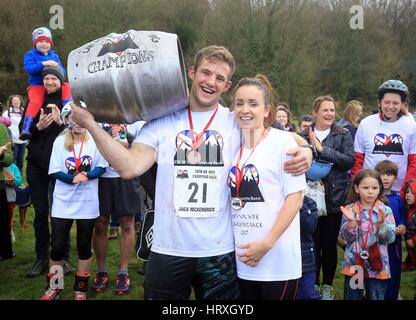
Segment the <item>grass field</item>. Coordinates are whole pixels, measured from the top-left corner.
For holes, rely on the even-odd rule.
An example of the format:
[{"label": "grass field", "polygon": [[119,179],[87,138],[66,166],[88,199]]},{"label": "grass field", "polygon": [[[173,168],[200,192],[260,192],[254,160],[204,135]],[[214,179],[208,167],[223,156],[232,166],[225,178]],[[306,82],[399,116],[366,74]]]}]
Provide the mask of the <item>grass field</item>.
[{"label": "grass field", "polygon": [[[45,287],[45,275],[29,279],[24,276],[30,268],[35,260],[34,249],[33,216],[34,216],[33,207],[29,207],[27,215],[27,222],[31,227],[27,230],[21,230],[18,224],[19,218],[17,209],[15,210],[14,225],[14,230],[16,237],[14,248],[16,255],[13,259],[0,261],[0,300],[37,300],[41,295]],[[130,293],[124,296],[117,296],[114,291],[115,285],[115,277],[118,269],[119,259],[119,240],[111,240],[109,244],[107,263],[110,279],[110,285],[104,292],[97,294],[91,292],[87,295],[89,299],[120,300],[132,300],[143,299],[143,275],[137,273],[138,268],[142,266],[142,262],[135,257],[134,253],[132,253],[129,266],[129,273],[132,284],[132,289]],[[400,293],[403,300],[411,300],[415,299],[416,289],[416,272],[407,272],[402,274],[401,288]],[[61,298],[67,300],[72,298],[72,290],[74,277],[72,274],[65,277],[65,288],[62,293]],[[337,270],[334,286],[336,299],[343,299],[343,277]],[[72,230],[71,263],[76,266],[77,258],[75,240],[75,229],[74,226]],[[94,272],[96,265],[94,260],[93,265]],[[341,258],[341,249],[339,252]]]}]

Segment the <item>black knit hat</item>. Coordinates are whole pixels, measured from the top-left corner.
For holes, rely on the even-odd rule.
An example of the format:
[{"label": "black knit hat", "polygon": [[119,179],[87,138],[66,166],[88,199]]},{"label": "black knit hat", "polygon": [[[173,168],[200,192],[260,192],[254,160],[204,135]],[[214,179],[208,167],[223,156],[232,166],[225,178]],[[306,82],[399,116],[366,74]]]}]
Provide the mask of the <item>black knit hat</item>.
[{"label": "black knit hat", "polygon": [[64,82],[64,77],[65,79],[64,73],[61,67],[58,66],[58,67],[45,66],[42,71],[41,77],[43,81],[43,79],[47,74],[51,74],[54,75],[60,80],[61,84]]}]

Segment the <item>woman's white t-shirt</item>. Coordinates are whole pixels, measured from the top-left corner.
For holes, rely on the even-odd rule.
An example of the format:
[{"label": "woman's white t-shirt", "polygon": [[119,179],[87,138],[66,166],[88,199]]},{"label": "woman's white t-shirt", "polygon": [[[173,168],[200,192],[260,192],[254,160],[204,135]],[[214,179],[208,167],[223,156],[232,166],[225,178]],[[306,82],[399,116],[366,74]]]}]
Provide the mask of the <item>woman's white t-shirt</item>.
[{"label": "woman's white t-shirt", "polygon": [[[293,176],[285,172],[283,168],[284,162],[290,158],[285,153],[298,145],[290,133],[272,128],[263,141],[259,143],[245,164],[243,171],[244,175],[240,187],[238,196],[243,202],[244,206],[240,209],[232,209],[232,218],[234,234],[236,244],[243,244],[264,239],[272,227],[287,196],[292,193],[305,190],[306,186],[305,175]],[[299,216],[298,213],[293,221],[277,241],[274,247],[270,250],[266,254],[254,268],[243,263],[237,258],[237,268],[238,278],[257,281],[281,281],[301,278],[302,271]],[[230,171],[228,181],[232,197],[237,196],[235,172],[235,168],[239,153],[234,156],[233,166]],[[243,165],[252,150],[244,147],[239,167]],[[242,252],[246,249],[236,248],[236,252]]]},{"label": "woman's white t-shirt", "polygon": [[[89,180],[85,183],[73,184],[68,184],[57,179],[55,185],[53,196],[53,201],[51,215],[53,217],[73,219],[92,219],[99,216],[98,183],[98,179]],[[48,174],[52,174],[61,171],[67,174],[73,174],[75,167],[74,153],[67,150],[64,146],[65,135],[59,135],[54,142],[50,161]],[[90,135],[83,145],[81,155],[81,165],[79,170],[88,172],[94,170],[97,166],[107,168],[108,164],[99,151],[93,139]],[[79,156],[81,142],[75,145],[75,154],[78,159]]]}]

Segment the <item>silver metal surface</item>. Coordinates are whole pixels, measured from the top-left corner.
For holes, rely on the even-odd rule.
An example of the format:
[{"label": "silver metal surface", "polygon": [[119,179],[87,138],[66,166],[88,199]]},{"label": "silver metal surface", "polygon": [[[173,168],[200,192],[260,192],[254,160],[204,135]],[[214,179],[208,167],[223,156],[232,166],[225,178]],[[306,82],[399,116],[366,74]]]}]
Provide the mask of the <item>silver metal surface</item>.
[{"label": "silver metal surface", "polygon": [[138,31],[130,30],[122,35],[113,33],[84,45],[70,52],[68,59],[68,76],[74,101],[78,103],[81,100],[85,102],[89,110],[94,114],[97,121],[101,122],[118,123],[123,122],[132,123],[138,120],[148,121],[157,118],[186,107],[188,94],[186,74],[180,42],[176,34],[153,31]]}]

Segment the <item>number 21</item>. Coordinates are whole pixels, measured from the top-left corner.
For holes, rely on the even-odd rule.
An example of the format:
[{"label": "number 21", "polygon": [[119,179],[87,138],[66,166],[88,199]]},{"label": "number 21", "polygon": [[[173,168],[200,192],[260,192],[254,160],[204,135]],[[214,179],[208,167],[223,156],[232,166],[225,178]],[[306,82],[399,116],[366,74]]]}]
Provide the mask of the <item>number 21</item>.
[{"label": "number 21", "polygon": [[[193,189],[192,193],[188,201],[190,203],[197,203],[198,201],[195,197],[197,194],[199,189],[199,185],[196,183],[194,182],[189,184],[188,189],[189,190]],[[203,183],[202,186],[202,203],[206,203],[207,185],[207,183]]]}]

